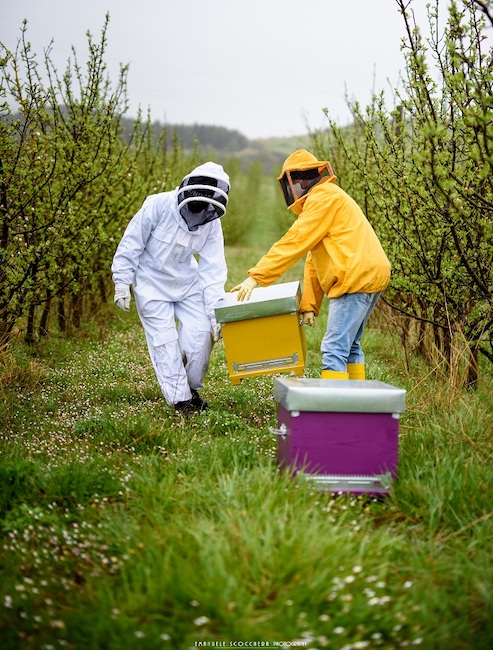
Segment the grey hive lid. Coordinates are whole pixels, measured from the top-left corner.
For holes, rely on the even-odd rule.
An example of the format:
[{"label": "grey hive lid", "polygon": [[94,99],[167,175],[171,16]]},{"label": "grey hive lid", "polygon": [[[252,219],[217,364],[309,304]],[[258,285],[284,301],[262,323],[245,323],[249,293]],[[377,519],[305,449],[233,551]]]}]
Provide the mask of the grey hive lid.
[{"label": "grey hive lid", "polygon": [[376,380],[335,380],[300,378],[282,378],[274,377],[274,399],[288,411],[346,412],[379,413],[403,413],[405,409],[406,390]]},{"label": "grey hive lid", "polygon": [[238,301],[236,293],[227,293],[217,304],[215,310],[216,319],[220,323],[232,322],[273,315],[298,312],[301,301],[301,289],[299,281],[277,284],[267,287],[258,287],[254,289],[249,300]]}]

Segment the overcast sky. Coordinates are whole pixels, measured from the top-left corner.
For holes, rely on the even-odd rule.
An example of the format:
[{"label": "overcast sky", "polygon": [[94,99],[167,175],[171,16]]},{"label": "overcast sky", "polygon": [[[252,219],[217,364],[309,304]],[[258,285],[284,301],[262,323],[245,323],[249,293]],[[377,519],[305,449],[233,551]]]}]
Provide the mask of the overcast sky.
[{"label": "overcast sky", "polygon": [[[17,44],[23,19],[28,19],[28,38],[41,61],[43,52],[53,38],[52,58],[59,72],[63,71],[74,45],[80,63],[87,60],[87,30],[98,42],[106,12],[110,15],[106,61],[110,75],[116,85],[120,63],[129,65],[128,90],[131,107],[128,116],[133,118],[139,106],[145,110],[150,107],[153,120],[175,124],[210,124],[238,130],[249,138],[301,135],[326,125],[323,108],[341,125],[349,122],[345,94],[367,105],[373,90],[390,92],[397,85],[404,61],[400,46],[405,27],[394,0],[172,0],[0,0],[0,41],[12,49]],[[418,24],[427,27],[426,8],[427,0],[412,0]]]}]

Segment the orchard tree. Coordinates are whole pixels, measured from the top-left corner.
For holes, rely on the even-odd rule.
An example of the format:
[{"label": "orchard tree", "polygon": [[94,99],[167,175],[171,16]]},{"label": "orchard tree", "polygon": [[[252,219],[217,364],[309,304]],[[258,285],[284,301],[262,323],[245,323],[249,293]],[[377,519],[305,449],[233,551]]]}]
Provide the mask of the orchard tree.
[{"label": "orchard tree", "polygon": [[88,32],[89,56],[84,70],[79,64],[75,50],[62,77],[55,68],[50,57],[50,47],[44,54],[43,73],[27,39],[27,22],[23,25],[16,51],[12,52],[0,44],[0,237],[0,337],[10,337],[15,327],[23,326],[28,342],[34,339],[37,330],[46,331],[51,304],[56,300],[60,326],[64,326],[67,318],[77,327],[85,311],[90,314],[105,297],[111,259],[124,226],[149,191],[162,191],[171,173],[165,168],[168,161],[153,144],[149,116],[145,121],[139,113],[132,131],[123,138],[121,119],[128,108],[126,83],[127,67],[122,65],[114,89],[107,75],[104,59],[106,47],[107,15],[99,43],[95,43]]},{"label": "orchard tree", "polygon": [[344,158],[342,183],[365,208],[368,216],[375,226],[392,263],[393,273],[385,300],[405,318],[400,320],[404,338],[409,334],[410,318],[419,324],[421,349],[433,347],[441,353],[452,369],[457,362],[457,354],[466,360],[468,385],[475,385],[478,372],[478,351],[493,362],[493,58],[486,40],[486,24],[491,21],[487,3],[468,0],[450,3],[447,24],[441,33],[439,29],[438,2],[429,9],[430,36],[425,40],[413,18],[412,1],[396,0],[406,28],[403,43],[406,66],[403,91],[395,91],[395,110],[387,111],[383,92],[364,111],[356,102],[351,105],[354,121],[351,129],[342,132],[331,120],[332,143],[317,140],[318,147],[330,154],[336,145],[339,159]]}]

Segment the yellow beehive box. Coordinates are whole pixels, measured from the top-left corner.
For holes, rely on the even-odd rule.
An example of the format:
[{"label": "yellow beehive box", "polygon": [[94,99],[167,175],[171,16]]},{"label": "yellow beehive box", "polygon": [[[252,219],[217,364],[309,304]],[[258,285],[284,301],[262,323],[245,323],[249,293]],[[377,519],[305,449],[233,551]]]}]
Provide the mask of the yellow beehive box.
[{"label": "yellow beehive box", "polygon": [[306,343],[304,330],[300,324],[299,310],[301,301],[301,292],[300,283],[296,281],[264,287],[256,287],[248,301],[238,301],[236,293],[228,294],[219,302],[215,310],[216,318],[221,325],[230,379],[233,384],[239,384],[243,378],[286,372],[291,372],[300,377],[304,372],[306,353]]}]

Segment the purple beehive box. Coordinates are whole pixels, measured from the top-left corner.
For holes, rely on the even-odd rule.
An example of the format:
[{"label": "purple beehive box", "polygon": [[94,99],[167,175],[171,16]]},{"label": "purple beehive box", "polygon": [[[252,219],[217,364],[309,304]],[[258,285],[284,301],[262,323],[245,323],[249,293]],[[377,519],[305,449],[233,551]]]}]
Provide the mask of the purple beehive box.
[{"label": "purple beehive box", "polygon": [[405,411],[406,390],[378,381],[348,380],[347,381],[303,378],[276,378],[274,380],[274,396],[278,404],[278,428],[274,431],[278,436],[278,462],[282,468],[289,468],[294,474],[300,471],[320,488],[335,492],[387,494],[390,486],[397,473],[399,415]]}]

